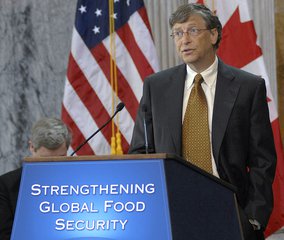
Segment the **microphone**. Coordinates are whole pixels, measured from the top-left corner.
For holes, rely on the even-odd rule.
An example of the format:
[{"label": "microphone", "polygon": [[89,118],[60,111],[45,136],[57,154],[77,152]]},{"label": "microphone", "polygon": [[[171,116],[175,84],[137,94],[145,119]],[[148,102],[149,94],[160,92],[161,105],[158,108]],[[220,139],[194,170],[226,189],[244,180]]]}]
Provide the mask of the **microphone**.
[{"label": "microphone", "polygon": [[144,134],[145,144],[145,151],[147,155],[149,151],[148,141],[147,126],[146,121],[146,117],[147,109],[146,104],[144,104],[142,105],[143,119]]},{"label": "microphone", "polygon": [[72,156],[78,151],[92,138],[106,126],[116,115],[117,113],[121,111],[124,107],[125,106],[123,102],[120,102],[117,106],[115,111],[113,115],[109,118],[107,122],[104,124],[88,138],[78,147],[71,153],[71,157]]}]

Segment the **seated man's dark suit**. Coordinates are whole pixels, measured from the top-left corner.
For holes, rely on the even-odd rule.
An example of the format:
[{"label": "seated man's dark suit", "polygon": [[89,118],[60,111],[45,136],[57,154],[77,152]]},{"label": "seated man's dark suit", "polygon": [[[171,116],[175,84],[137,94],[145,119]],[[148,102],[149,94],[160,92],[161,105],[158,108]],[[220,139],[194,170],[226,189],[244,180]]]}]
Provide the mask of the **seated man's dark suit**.
[{"label": "seated man's dark suit", "polygon": [[22,171],[22,167],[13,171],[7,173],[1,176],[0,177],[0,239],[3,240],[9,240],[11,235],[12,228],[15,214],[16,207],[18,195],[20,183]]}]

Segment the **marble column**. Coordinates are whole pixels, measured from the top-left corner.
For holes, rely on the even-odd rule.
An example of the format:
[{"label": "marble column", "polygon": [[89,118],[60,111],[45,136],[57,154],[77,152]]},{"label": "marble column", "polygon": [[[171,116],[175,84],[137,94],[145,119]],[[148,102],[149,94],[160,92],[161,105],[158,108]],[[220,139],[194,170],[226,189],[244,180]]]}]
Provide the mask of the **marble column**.
[{"label": "marble column", "polygon": [[0,152],[0,174],[13,169],[20,165],[22,158],[29,155],[28,146],[29,133],[33,122],[44,116],[51,116],[60,117],[62,97],[64,86],[66,68],[70,49],[71,37],[74,21],[75,14],[76,0],[66,0],[62,1],[54,0],[43,1],[33,0],[1,0],[0,7],[0,93],[0,116],[1,121],[0,128],[1,137]]}]

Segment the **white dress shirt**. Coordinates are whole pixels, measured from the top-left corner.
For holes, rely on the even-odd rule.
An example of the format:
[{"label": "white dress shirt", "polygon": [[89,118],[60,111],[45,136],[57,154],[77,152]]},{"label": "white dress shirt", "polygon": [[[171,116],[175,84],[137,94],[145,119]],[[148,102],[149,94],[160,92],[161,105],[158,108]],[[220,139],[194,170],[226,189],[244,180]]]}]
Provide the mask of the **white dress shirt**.
[{"label": "white dress shirt", "polygon": [[[219,177],[217,170],[215,161],[213,156],[212,147],[212,124],[213,110],[215,93],[216,87],[217,75],[218,63],[218,59],[216,55],[215,60],[211,66],[199,74],[203,75],[202,76],[204,80],[201,85],[206,97],[208,106],[208,119],[210,135],[211,154],[212,168],[213,174],[217,177]],[[190,93],[193,86],[193,80],[197,73],[194,71],[187,65],[187,74],[185,82],[184,94],[182,119],[184,119],[184,117]]]}]

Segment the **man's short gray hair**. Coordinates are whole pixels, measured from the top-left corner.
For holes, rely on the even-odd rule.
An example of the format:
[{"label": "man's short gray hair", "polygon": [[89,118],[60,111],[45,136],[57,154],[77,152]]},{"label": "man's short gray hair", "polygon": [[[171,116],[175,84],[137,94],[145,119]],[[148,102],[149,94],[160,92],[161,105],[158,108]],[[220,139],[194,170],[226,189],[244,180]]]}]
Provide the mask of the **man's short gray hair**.
[{"label": "man's short gray hair", "polygon": [[204,20],[206,24],[207,29],[212,29],[216,28],[218,33],[218,37],[217,41],[214,46],[215,49],[217,49],[221,40],[222,36],[222,25],[220,22],[218,17],[209,9],[204,5],[195,3],[190,3],[192,4],[185,4],[178,7],[176,11],[171,15],[169,20],[170,28],[172,29],[175,23],[183,23],[187,21],[190,16],[197,14],[201,16]]},{"label": "man's short gray hair", "polygon": [[41,147],[44,147],[51,150],[54,150],[58,148],[59,148],[65,141],[67,149],[69,147],[71,140],[71,132],[67,126],[59,119],[55,118],[43,118],[35,123],[32,128],[31,133],[31,139],[30,139],[36,151],[37,150]]}]

